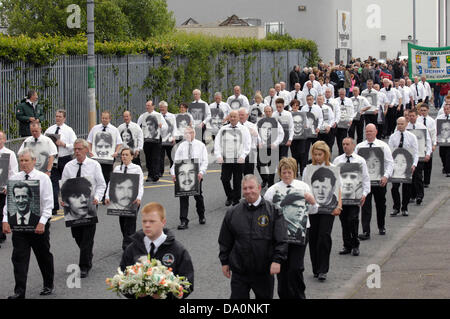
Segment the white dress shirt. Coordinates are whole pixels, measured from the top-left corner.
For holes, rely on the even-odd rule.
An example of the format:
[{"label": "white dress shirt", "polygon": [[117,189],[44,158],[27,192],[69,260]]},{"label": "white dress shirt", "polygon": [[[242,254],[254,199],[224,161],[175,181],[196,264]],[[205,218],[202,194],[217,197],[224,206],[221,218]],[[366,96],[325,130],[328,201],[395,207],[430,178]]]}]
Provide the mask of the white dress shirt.
[{"label": "white dress shirt", "polygon": [[222,136],[223,132],[227,130],[231,130],[235,129],[240,131],[242,139],[241,144],[242,142],[242,148],[238,152],[238,158],[244,160],[249,153],[251,149],[251,136],[248,128],[244,126],[238,122],[234,129],[231,124],[232,123],[222,126],[216,136],[214,146],[214,153],[217,159],[222,158],[226,161],[222,153]]},{"label": "white dress shirt", "polygon": [[277,97],[276,95],[272,97],[269,95],[264,98],[264,104],[266,105],[270,105],[274,111],[275,109],[276,111],[276,101]]},{"label": "white dress shirt", "polygon": [[[134,151],[139,151],[143,150],[143,132],[141,128],[137,123],[131,121],[128,125],[128,127],[132,133],[137,133],[136,136],[134,134],[133,137],[135,144],[133,150]],[[123,123],[118,126],[118,129],[120,134],[127,129],[127,123]],[[123,141],[123,146],[125,146],[125,144]]]},{"label": "white dress shirt", "polygon": [[297,91],[294,90],[290,92],[290,99],[291,101],[295,99],[296,94],[297,94],[297,98],[296,99],[300,102],[300,106],[306,105],[306,94],[302,91],[301,90]]},{"label": "white dress shirt", "polygon": [[322,85],[322,94],[326,94],[325,93],[328,88],[331,89],[331,95],[334,96],[334,87],[333,85],[329,83],[327,85],[326,83]]},{"label": "white dress shirt", "polygon": [[322,127],[323,117],[322,109],[318,106],[319,105],[314,104],[310,107],[309,105],[304,105],[300,110],[300,112],[304,112],[308,113],[309,112],[313,113],[318,121],[317,128],[318,128]]},{"label": "white dress shirt", "polygon": [[338,104],[335,98],[333,97],[328,98],[324,97],[324,104],[328,105],[333,111],[334,113],[335,122],[337,123],[338,119],[340,119],[341,114],[340,107],[338,107]]},{"label": "white dress shirt", "polygon": [[[419,159],[418,146],[418,144],[416,136],[412,133],[406,130],[403,133],[403,148],[408,149],[411,153],[412,151],[413,159],[413,164],[416,168]],[[399,147],[401,139],[401,132],[397,129],[390,137],[388,143],[392,151],[393,151]]]},{"label": "white dress shirt", "polygon": [[[29,180],[39,180],[40,182],[39,186],[40,200],[40,214],[41,212],[39,223],[46,225],[49,218],[51,218],[54,205],[53,198],[53,189],[51,181],[48,175],[37,170],[38,169],[33,169],[29,174]],[[25,180],[26,173],[24,171],[21,171],[11,177],[10,176],[10,180]],[[5,205],[3,211],[3,222],[8,222],[8,215],[7,211],[8,201],[8,196],[7,196]]]},{"label": "white dress shirt", "polygon": [[281,92],[276,92],[274,97],[277,99],[279,98],[283,98],[285,107],[286,106],[289,105],[290,101],[290,96],[289,92],[285,91],[279,91]]},{"label": "white dress shirt", "polygon": [[[366,162],[364,158],[354,152],[350,155],[350,163],[357,163],[361,164],[362,168],[362,177],[363,191],[362,195],[365,196],[370,193],[371,188],[370,179]],[[347,155],[348,154],[344,153],[335,158],[333,162],[334,166],[339,166],[340,164],[347,163]]]},{"label": "white dress shirt", "polygon": [[10,154],[9,157],[10,158],[8,170],[8,178],[12,177],[13,175],[18,173],[18,162],[16,156],[16,154],[11,150],[5,147],[2,147],[0,150],[0,156],[3,154]]},{"label": "white dress shirt", "polygon": [[[366,89],[361,92],[361,96],[365,97],[369,102],[371,106],[371,108],[364,113],[366,114],[373,115],[376,110],[379,114],[380,106],[382,106],[384,111],[384,108],[385,94],[379,92],[372,88],[371,90],[367,89]],[[371,98],[372,99],[367,98],[370,96],[374,96],[377,100],[375,101]]]},{"label": "white dress shirt", "polygon": [[370,107],[370,105],[367,99],[364,97],[360,95],[358,95],[358,97],[353,96],[351,99],[354,106],[355,115],[355,119],[358,115],[358,113],[361,113],[361,110],[365,108]]},{"label": "white dress shirt", "polygon": [[288,141],[292,141],[293,140],[294,130],[294,125],[292,115],[289,111],[284,110],[280,113],[277,111],[276,110],[273,114],[273,118],[277,119],[282,125],[284,124],[288,126],[288,135],[289,133]]},{"label": "white dress shirt", "polygon": [[[81,166],[81,172],[80,177],[90,177],[94,179],[95,183],[95,194],[94,198],[99,202],[103,197],[105,192],[106,186],[105,180],[103,176],[102,171],[100,164],[96,161],[86,157]],[[67,163],[63,171],[61,180],[60,185],[64,184],[65,180],[72,178],[76,178],[79,167],[77,159],[74,159]]]},{"label": "white dress shirt", "polygon": [[[123,164],[122,165],[118,165],[114,168],[113,173],[124,173],[125,167],[127,167],[127,174],[135,174],[139,175],[139,185],[138,194],[136,198],[136,199],[141,200],[144,192],[144,178],[142,170],[140,166],[133,163],[131,163],[127,166]],[[110,197],[109,198],[110,183],[108,183],[106,195],[105,194],[105,199],[109,199]],[[78,164],[76,164],[77,166],[78,168]]]},{"label": "white dress shirt", "polygon": [[235,100],[236,99],[242,99],[243,104],[242,107],[246,107],[248,110],[248,108],[250,104],[248,98],[244,95],[240,94],[239,96],[232,95],[229,97],[228,98],[226,103],[231,107],[231,101]]},{"label": "white dress shirt", "polygon": [[409,121],[406,127],[407,130],[416,129],[426,129],[426,145],[425,143],[426,150],[426,154],[419,154],[419,157],[423,157],[423,156],[427,155],[431,156],[432,150],[432,142],[430,134],[427,128],[422,124],[417,122],[417,119],[415,124],[413,124],[410,122]]},{"label": "white dress shirt", "polygon": [[384,86],[380,91],[381,93],[385,94],[386,98],[386,103],[393,106],[397,106],[399,105],[399,101],[398,97],[399,95],[398,91],[394,88],[391,88],[388,92]]},{"label": "white dress shirt", "polygon": [[[318,128],[323,132],[321,133],[323,133],[327,127],[332,127],[336,122],[335,115],[331,107],[325,104],[321,105],[323,106],[317,105],[322,108],[323,118],[322,126]],[[327,114],[327,118],[326,119],[325,114]]]},{"label": "white dress shirt", "polygon": [[45,158],[51,156],[55,157],[58,153],[56,146],[52,140],[48,137],[42,134],[37,138],[38,143],[35,145],[35,138],[32,136],[27,137],[24,141],[19,149],[18,153],[20,153],[26,146],[33,150],[35,156],[37,160],[36,165],[36,169],[40,169],[43,173],[48,171],[48,166],[46,167],[42,166],[45,164]]},{"label": "white dress shirt", "polygon": [[433,146],[437,145],[437,132],[436,123],[434,119],[430,116],[428,115],[426,118],[425,123],[424,122],[424,118],[423,116],[419,116],[416,121],[416,122],[425,125],[428,130],[429,131]]},{"label": "white dress shirt", "polygon": [[[106,127],[106,132],[109,132],[115,140],[116,145],[114,145],[114,152],[116,147],[116,146],[120,145],[123,143],[118,129],[113,125],[110,122]],[[89,143],[94,144],[93,140],[96,133],[100,131],[103,131],[104,125],[100,123],[94,126],[89,133],[87,140]]]},{"label": "white dress shirt", "polygon": [[[392,175],[393,169],[393,160],[392,153],[390,149],[388,144],[382,141],[375,138],[376,139],[372,142],[373,144],[372,148],[373,147],[378,147],[382,148],[384,155],[384,172],[383,176],[387,178],[388,180],[391,175]],[[366,148],[370,147],[369,142],[366,140],[357,145],[354,152],[357,153],[360,148]]]},{"label": "white dress shirt", "polygon": [[[206,147],[201,141],[195,139],[190,143],[192,143],[191,150],[191,154],[190,159],[198,160],[199,166],[199,172],[204,176],[206,175],[208,164],[208,155]],[[174,162],[170,169],[170,173],[173,177],[175,174],[175,162],[189,159],[189,147],[190,141],[185,140],[178,144],[173,160]]]},{"label": "white dress shirt", "polygon": [[[58,134],[60,134],[60,140],[66,144],[65,148],[62,146],[58,146],[57,151],[58,149],[58,157],[62,157],[69,156],[73,155],[73,144],[77,138],[76,134],[75,133],[72,128],[64,123],[59,128]],[[57,131],[58,125],[54,124],[45,131],[44,135],[47,134],[56,134],[56,129]]]},{"label": "white dress shirt", "polygon": [[220,108],[224,114],[224,118],[228,116],[231,111],[231,107],[226,103],[222,101],[221,101],[218,106],[216,101],[210,104],[209,105],[210,110],[214,108]]},{"label": "white dress shirt", "polygon": [[402,97],[402,101],[403,105],[405,105],[409,103],[411,103],[411,99],[414,100],[414,95],[410,87],[406,86],[401,87],[400,85],[398,90],[403,94]]},{"label": "white dress shirt", "polygon": [[258,129],[256,124],[251,122],[247,120],[243,123],[240,123],[244,126],[247,127],[250,133],[251,139],[251,149],[255,149],[257,148],[258,140]]},{"label": "white dress shirt", "polygon": [[[157,239],[153,241],[154,247],[155,245],[154,252],[155,253],[156,253],[159,247],[163,244],[167,237],[167,236],[163,231],[162,233]],[[150,253],[152,240],[149,237],[145,236],[144,237],[144,244],[148,253]]]},{"label": "white dress shirt", "polygon": [[149,115],[151,115],[155,116],[158,121],[158,125],[159,124],[163,125],[160,128],[159,125],[157,129],[159,132],[159,136],[160,134],[162,129],[167,129],[167,123],[163,117],[160,113],[154,110],[150,113],[148,112],[142,113],[138,119],[137,123],[142,129],[144,133],[144,142],[146,138],[153,138],[145,135],[149,133],[148,132],[146,120]]},{"label": "white dress shirt", "polygon": [[[312,84],[312,89],[315,89],[317,93],[318,94],[322,94],[322,87],[318,81],[316,80],[314,80]],[[309,80],[305,82],[303,87],[303,91],[307,96],[308,92],[307,83],[310,82],[311,84],[311,81]]]},{"label": "white dress shirt", "polygon": [[410,88],[413,94],[413,98],[415,102],[415,104],[417,104],[419,99],[420,99],[423,101],[425,100],[426,96],[425,88],[421,82],[418,82],[417,85],[415,83],[411,84]]},{"label": "white dress shirt", "polygon": [[431,98],[432,94],[431,88],[429,83],[426,80],[425,82],[421,81],[419,82],[423,85],[425,94],[425,98],[427,97]]},{"label": "white dress shirt", "polygon": [[305,85],[303,89],[304,94],[305,92],[306,98],[308,95],[312,95],[314,97],[314,101],[316,101],[316,99],[319,94],[319,93],[318,89],[317,89],[313,87],[310,89],[307,88],[306,83],[305,84]]}]

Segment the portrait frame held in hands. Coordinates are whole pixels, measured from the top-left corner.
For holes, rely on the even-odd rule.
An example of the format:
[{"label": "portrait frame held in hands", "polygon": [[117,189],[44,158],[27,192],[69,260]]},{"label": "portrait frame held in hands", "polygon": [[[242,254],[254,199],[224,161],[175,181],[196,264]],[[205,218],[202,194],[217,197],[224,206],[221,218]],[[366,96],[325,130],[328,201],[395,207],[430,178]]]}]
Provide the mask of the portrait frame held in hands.
[{"label": "portrait frame held in hands", "polygon": [[112,173],[109,185],[109,193],[110,203],[107,209],[107,215],[119,216],[128,217],[135,217],[137,214],[138,206],[132,203],[137,199],[139,189],[139,175],[137,174]]},{"label": "portrait frame held in hands", "polygon": [[7,190],[8,204],[7,208],[8,218],[8,222],[12,231],[23,232],[34,232],[41,216],[40,199],[40,180],[9,180],[7,183]]},{"label": "portrait frame held in hands", "polygon": [[175,162],[175,174],[176,178],[175,187],[175,197],[200,195],[200,183],[198,179],[199,169],[199,163],[194,159],[186,159],[184,160],[180,160]]},{"label": "portrait frame held in hands", "polygon": [[379,186],[381,179],[384,175],[384,153],[382,147],[363,147],[358,149],[358,154],[366,160],[367,167],[371,182],[371,185],[375,186]]}]

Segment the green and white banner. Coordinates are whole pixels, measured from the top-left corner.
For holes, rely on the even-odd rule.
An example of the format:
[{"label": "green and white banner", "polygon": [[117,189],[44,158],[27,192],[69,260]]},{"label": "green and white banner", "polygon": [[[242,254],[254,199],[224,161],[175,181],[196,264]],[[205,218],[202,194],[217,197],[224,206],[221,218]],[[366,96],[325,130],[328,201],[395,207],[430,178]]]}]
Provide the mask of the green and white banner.
[{"label": "green and white banner", "polygon": [[412,80],[416,76],[420,77],[425,75],[428,82],[450,82],[450,47],[423,47],[408,43],[408,55],[409,75]]}]

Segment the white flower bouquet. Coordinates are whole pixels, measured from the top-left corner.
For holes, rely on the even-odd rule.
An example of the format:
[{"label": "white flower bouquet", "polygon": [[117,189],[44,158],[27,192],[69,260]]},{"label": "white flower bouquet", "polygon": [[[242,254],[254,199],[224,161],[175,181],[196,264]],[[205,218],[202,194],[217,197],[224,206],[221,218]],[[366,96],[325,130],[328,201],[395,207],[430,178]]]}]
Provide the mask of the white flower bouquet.
[{"label": "white flower bouquet", "polygon": [[125,296],[132,296],[139,298],[150,296],[154,298],[166,299],[170,292],[175,297],[179,299],[183,298],[184,293],[189,292],[185,289],[191,285],[184,276],[173,275],[172,269],[165,266],[157,259],[150,259],[150,256],[142,256],[135,265],[127,266],[123,273],[119,267],[117,273],[114,277],[105,279],[109,289]]}]

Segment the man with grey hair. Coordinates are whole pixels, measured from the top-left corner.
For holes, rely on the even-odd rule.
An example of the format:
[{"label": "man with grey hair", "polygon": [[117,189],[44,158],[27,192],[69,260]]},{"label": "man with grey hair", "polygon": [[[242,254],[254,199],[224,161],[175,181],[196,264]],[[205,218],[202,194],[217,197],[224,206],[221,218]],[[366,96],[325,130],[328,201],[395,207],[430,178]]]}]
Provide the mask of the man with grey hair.
[{"label": "man with grey hair", "polygon": [[26,137],[31,135],[30,128],[30,124],[34,122],[40,122],[44,121],[44,112],[42,104],[38,104],[38,93],[32,89],[28,91],[26,96],[17,107],[16,112],[16,117],[19,122],[19,133],[21,137]]},{"label": "man with grey hair", "polygon": [[222,101],[222,93],[220,92],[216,92],[214,95],[214,102],[209,105],[210,110],[216,108],[222,110],[222,111],[224,114],[224,121],[228,116],[231,111],[231,107],[226,103]]},{"label": "man with grey hair", "polygon": [[27,273],[28,273],[31,249],[33,249],[41,271],[44,281],[44,286],[39,295],[50,295],[53,290],[54,269],[53,260],[53,256],[50,251],[50,239],[49,237],[50,219],[52,215],[53,203],[53,195],[52,184],[48,175],[35,169],[36,157],[31,149],[24,148],[18,153],[21,171],[10,178],[11,181],[39,180],[39,200],[40,198],[39,217],[32,211],[29,203],[26,204],[28,212],[19,218],[20,205],[17,201],[25,203],[25,200],[30,200],[31,195],[29,191],[29,185],[26,183],[19,183],[13,188],[14,196],[18,210],[15,215],[11,215],[8,211],[9,200],[7,199],[6,204],[3,210],[3,218],[2,229],[3,233],[7,234],[11,233],[11,226],[15,225],[23,227],[31,226],[33,220],[38,223],[33,231],[15,231],[14,226],[12,230],[12,241],[13,245],[12,260],[14,271],[15,283],[14,294],[7,299],[24,299],[26,292]]},{"label": "man with grey hair", "polygon": [[[232,95],[227,99],[227,103],[232,109],[236,109],[236,110],[240,107],[245,107],[248,109],[250,105],[248,98],[245,95],[241,94],[241,90],[240,86],[235,86],[234,89],[234,95]],[[239,107],[233,108],[234,103],[233,102],[237,100],[240,104]]]},{"label": "man with grey hair", "polygon": [[143,149],[143,143],[144,141],[143,132],[140,126],[136,123],[132,121],[132,116],[131,111],[127,110],[123,112],[123,117],[124,123],[120,124],[118,127],[123,142],[122,147],[128,147],[133,150],[134,155],[131,163],[141,166],[140,153]]},{"label": "man with grey hair", "polygon": [[264,98],[264,104],[271,106],[274,111],[276,109],[276,105],[275,102],[277,97],[276,96],[276,92],[275,88],[270,88],[269,91],[269,95]]},{"label": "man with grey hair", "polygon": [[[194,121],[194,125],[195,129],[201,130],[201,139],[204,144],[205,144],[204,134],[206,130],[206,124],[211,118],[211,114],[210,109],[207,102],[203,101],[201,98],[201,92],[198,88],[193,90],[193,95],[194,101],[191,102],[193,103],[204,104],[204,114],[199,114],[201,113],[199,109],[195,108],[195,109],[190,106],[189,107],[188,112],[193,115]],[[197,135],[199,135],[198,132]]]}]

